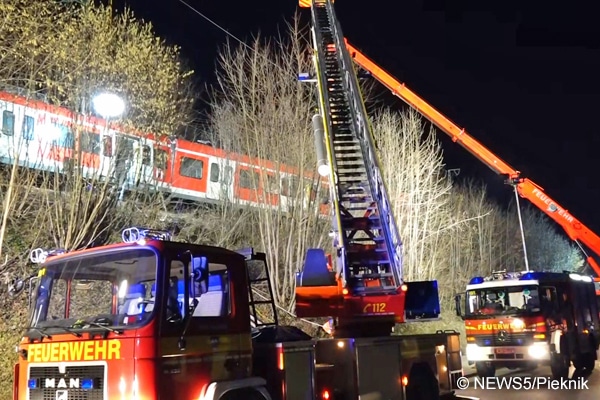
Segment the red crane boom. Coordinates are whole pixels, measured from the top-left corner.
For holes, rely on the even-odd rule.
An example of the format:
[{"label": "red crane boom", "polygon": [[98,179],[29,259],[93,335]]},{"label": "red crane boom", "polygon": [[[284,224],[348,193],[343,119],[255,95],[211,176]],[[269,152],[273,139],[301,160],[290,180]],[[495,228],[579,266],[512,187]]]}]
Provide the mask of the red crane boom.
[{"label": "red crane boom", "polygon": [[600,237],[544,192],[543,188],[527,178],[521,177],[521,173],[508,164],[469,134],[465,129],[460,127],[396,79],[359,51],[346,40],[346,46],[356,64],[368,72],[395,95],[419,112],[442,131],[451,137],[453,141],[458,143],[482,162],[498,174],[506,177],[505,183],[515,186],[520,196],[527,199],[562,227],[570,238],[575,241],[586,256],[586,260],[599,278],[600,276],[600,266],[582,247],[582,243],[600,256]]}]

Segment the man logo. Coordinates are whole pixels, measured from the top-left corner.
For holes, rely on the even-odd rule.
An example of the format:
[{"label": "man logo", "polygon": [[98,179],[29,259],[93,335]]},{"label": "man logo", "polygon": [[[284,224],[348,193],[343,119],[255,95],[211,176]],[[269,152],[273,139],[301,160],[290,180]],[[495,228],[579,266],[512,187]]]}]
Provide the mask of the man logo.
[{"label": "man logo", "polygon": [[68,390],[57,390],[56,393],[56,400],[68,400]]}]

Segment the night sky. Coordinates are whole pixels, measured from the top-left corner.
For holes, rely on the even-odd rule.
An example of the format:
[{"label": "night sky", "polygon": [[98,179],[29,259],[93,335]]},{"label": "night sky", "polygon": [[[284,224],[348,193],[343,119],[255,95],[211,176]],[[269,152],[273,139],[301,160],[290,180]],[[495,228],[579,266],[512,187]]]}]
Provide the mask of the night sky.
[{"label": "night sky", "polygon": [[[483,2],[406,0],[402,1],[376,1],[338,0],[336,10],[345,36],[359,49],[510,164],[545,189],[546,193],[593,230],[600,233],[600,220],[594,211],[600,200],[594,157],[600,143],[596,118],[600,113],[600,24],[593,20],[597,12],[572,4],[567,8],[564,2]],[[182,47],[183,56],[190,60],[201,81],[211,83],[218,49],[224,42],[227,35],[177,0],[124,0],[138,16],[154,24],[157,34]],[[248,2],[215,0],[185,0],[192,6],[240,39],[248,39],[259,32],[265,36],[273,35],[298,8],[296,1],[274,0]],[[447,168],[460,168],[462,178],[470,177],[485,181],[492,196],[506,203],[513,195],[511,189],[502,184],[502,180],[462,148],[441,134]],[[308,22],[309,10],[302,10]],[[400,100],[389,104],[401,106]]]}]

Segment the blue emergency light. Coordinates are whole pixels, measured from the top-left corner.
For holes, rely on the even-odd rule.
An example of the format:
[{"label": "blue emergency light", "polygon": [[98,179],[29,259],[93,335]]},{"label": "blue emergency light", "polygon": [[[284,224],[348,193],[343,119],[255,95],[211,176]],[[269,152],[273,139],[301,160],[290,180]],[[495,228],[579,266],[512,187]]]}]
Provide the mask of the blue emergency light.
[{"label": "blue emergency light", "polygon": [[523,274],[521,278],[519,279],[524,280],[533,280],[538,278],[539,274],[538,274],[534,272],[528,272],[524,274]]},{"label": "blue emergency light", "polygon": [[298,77],[298,81],[303,82],[315,82],[317,81],[315,77],[312,76],[308,73],[299,73]]},{"label": "blue emergency light", "polygon": [[484,282],[484,278],[482,277],[475,277],[470,280],[469,284],[480,284]]},{"label": "blue emergency light", "polygon": [[82,378],[80,382],[80,388],[84,390],[90,390],[94,388],[94,379],[90,378]]}]

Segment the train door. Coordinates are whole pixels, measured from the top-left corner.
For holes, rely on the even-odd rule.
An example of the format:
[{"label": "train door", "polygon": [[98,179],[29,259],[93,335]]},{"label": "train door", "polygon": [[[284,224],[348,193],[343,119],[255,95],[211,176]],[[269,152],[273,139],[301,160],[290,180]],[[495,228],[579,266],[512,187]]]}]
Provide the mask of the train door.
[{"label": "train door", "polygon": [[225,201],[223,200],[233,201],[233,178],[234,162],[229,160],[221,159],[214,157],[209,157],[209,167],[207,187],[207,198],[212,200]]},{"label": "train door", "polygon": [[20,164],[32,168],[38,168],[37,161],[41,161],[35,159],[37,154],[36,150],[35,131],[35,119],[32,115],[27,115],[27,109],[25,109],[25,114],[22,121],[21,132],[22,143],[20,155]]},{"label": "train door", "polygon": [[172,181],[172,186],[174,190],[180,193],[185,197],[194,199],[201,198],[205,198],[207,186],[207,174],[208,158],[193,153],[183,152],[178,150],[175,157],[175,170],[173,171],[174,177]]},{"label": "train door", "polygon": [[171,182],[172,174],[172,168],[169,164],[168,147],[160,145],[154,148],[154,178],[158,187],[161,189],[165,189],[169,187],[169,183]]},{"label": "train door", "polygon": [[91,131],[84,131],[78,130],[78,145],[76,154],[78,154],[80,158],[78,160],[78,166],[81,167],[84,176],[91,178],[97,178],[101,170],[101,165],[100,161],[101,155],[101,140],[99,134]]},{"label": "train door", "polygon": [[258,203],[260,192],[260,175],[255,169],[247,166],[241,166],[236,170],[235,193],[235,197],[242,204],[254,204]]},{"label": "train door", "polygon": [[294,208],[298,204],[299,194],[298,192],[299,188],[299,179],[295,176],[291,175],[281,176],[281,184],[280,199],[281,209],[288,213],[292,213]]},{"label": "train door", "polygon": [[16,156],[15,151],[16,149],[14,137],[15,129],[15,120],[16,122],[15,114],[12,109],[13,107],[8,103],[0,102],[1,117],[0,136],[0,161],[3,163],[12,164],[14,161]]},{"label": "train door", "polygon": [[116,144],[114,151],[115,158],[114,161],[114,169],[113,176],[119,187],[123,188],[132,185],[135,180],[135,174],[133,158],[134,139],[124,136],[118,135],[115,142]]},{"label": "train door", "polygon": [[112,166],[113,159],[114,141],[116,135],[114,131],[109,131],[107,132],[101,133],[100,150],[99,159],[100,157],[100,170],[101,176],[106,177],[110,175],[110,171]]},{"label": "train door", "polygon": [[19,165],[35,167],[31,154],[35,155],[34,145],[32,144],[34,136],[34,123],[35,121],[33,117],[20,112],[11,105],[11,109],[8,109],[9,104],[6,102],[6,109],[2,110],[2,114],[0,138],[0,159],[2,162],[11,163],[15,161],[17,157]]},{"label": "train door", "polygon": [[153,183],[154,181],[153,149],[149,144],[142,140],[142,141],[136,139],[133,143],[133,170],[135,174],[133,184],[135,187],[148,185]]},{"label": "train door", "polygon": [[261,196],[260,201],[270,206],[275,207],[279,205],[279,198],[280,188],[278,176],[275,172],[269,171],[263,171],[261,175]]}]

